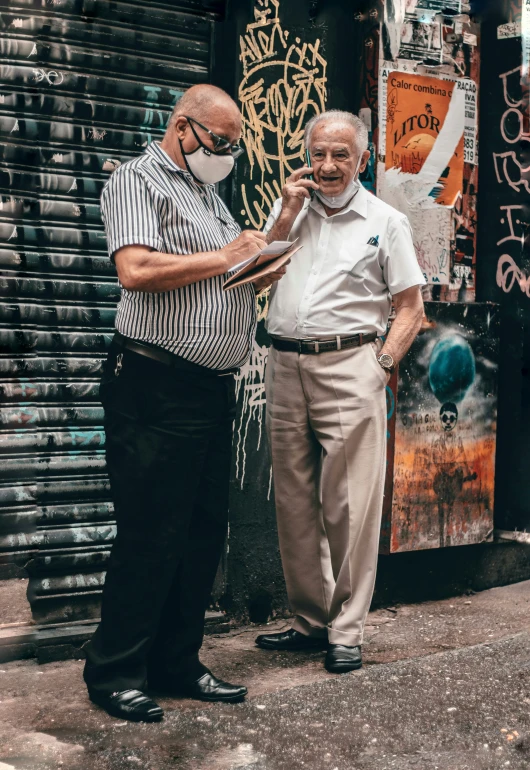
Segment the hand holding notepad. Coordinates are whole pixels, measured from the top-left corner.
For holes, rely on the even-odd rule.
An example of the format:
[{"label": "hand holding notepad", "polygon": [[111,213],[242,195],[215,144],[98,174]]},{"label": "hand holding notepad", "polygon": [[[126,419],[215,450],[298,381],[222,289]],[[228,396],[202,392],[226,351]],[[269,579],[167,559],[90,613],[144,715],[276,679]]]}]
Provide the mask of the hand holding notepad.
[{"label": "hand holding notepad", "polygon": [[274,272],[287,263],[296,252],[302,247],[296,246],[297,240],[293,242],[283,241],[275,241],[269,244],[257,254],[245,261],[235,266],[229,271],[234,274],[223,284],[223,289],[227,290],[264,277]]}]

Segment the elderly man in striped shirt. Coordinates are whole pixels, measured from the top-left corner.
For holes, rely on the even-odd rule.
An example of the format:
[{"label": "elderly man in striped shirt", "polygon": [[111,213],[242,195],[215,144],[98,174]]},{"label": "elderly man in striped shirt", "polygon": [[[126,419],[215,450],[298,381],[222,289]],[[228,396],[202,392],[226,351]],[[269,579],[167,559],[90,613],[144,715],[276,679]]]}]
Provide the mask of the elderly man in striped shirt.
[{"label": "elderly man in striped shirt", "polygon": [[[159,721],[164,711],[143,691],[148,688],[210,701],[239,701],[246,695],[246,688],[220,681],[198,660],[204,632],[204,617],[227,530],[229,476],[235,400],[234,374],[249,357],[255,332],[255,293],[264,286],[247,284],[224,293],[222,286],[229,270],[265,247],[265,235],[249,230],[242,232],[212,186],[229,174],[240,151],[241,116],[237,105],[225,92],[210,85],[192,86],[177,104],[162,143],[153,142],[141,156],[120,166],[111,176],[100,199],[110,255],[115,262],[122,290],[116,318],[116,332],[101,379],[101,397],[105,411],[107,461],[118,531],[110,557],[104,590],[100,626],[87,646],[84,676],[91,700],[116,717],[137,721]],[[266,279],[268,284],[284,275],[283,268]]]}]

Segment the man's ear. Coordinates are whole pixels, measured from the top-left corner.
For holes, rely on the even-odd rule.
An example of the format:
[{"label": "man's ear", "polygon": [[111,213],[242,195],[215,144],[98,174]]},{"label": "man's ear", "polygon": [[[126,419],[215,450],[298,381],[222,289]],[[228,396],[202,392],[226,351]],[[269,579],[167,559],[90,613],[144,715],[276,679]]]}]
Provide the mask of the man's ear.
[{"label": "man's ear", "polygon": [[178,116],[174,122],[174,127],[176,132],[179,139],[183,139],[185,134],[186,129],[188,125],[187,119],[183,116]]},{"label": "man's ear", "polygon": [[363,153],[359,171],[359,173],[361,173],[365,170],[371,154],[369,150],[367,150]]}]

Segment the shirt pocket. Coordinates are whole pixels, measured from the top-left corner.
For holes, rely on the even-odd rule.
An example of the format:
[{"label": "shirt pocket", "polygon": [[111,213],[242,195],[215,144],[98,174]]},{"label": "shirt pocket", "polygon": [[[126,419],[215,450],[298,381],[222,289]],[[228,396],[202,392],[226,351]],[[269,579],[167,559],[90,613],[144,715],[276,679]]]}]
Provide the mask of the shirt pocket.
[{"label": "shirt pocket", "polygon": [[217,218],[224,230],[231,236],[237,237],[241,233],[241,229],[235,220],[224,216],[217,215]]},{"label": "shirt pocket", "polygon": [[353,278],[360,279],[364,279],[368,277],[374,277],[382,272],[378,262],[379,250],[379,246],[365,244],[361,246],[356,246],[346,245],[340,250],[338,262],[338,269],[340,273],[348,274]]}]

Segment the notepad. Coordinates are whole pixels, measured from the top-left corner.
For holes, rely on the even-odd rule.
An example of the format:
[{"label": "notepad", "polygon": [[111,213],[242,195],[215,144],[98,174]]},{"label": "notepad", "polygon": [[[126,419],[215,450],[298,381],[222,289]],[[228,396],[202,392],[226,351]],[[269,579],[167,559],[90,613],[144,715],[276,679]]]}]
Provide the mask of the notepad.
[{"label": "notepad", "polygon": [[230,271],[232,274],[225,282],[223,286],[223,290],[228,290],[265,276],[277,270],[288,262],[291,258],[302,246],[296,246],[298,238],[294,242],[284,241],[273,241],[257,254],[233,267]]}]

